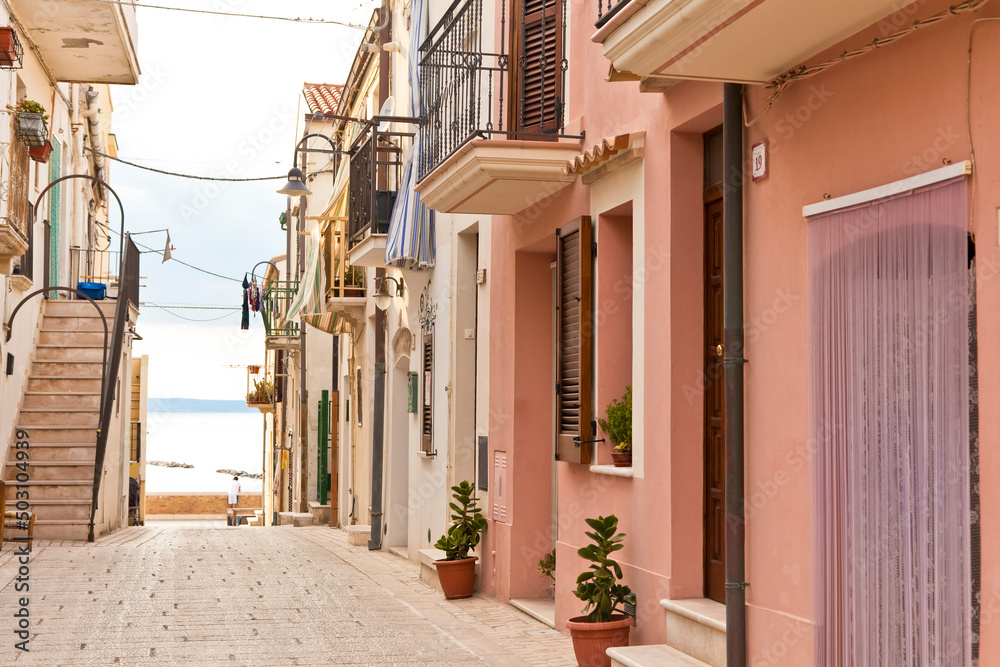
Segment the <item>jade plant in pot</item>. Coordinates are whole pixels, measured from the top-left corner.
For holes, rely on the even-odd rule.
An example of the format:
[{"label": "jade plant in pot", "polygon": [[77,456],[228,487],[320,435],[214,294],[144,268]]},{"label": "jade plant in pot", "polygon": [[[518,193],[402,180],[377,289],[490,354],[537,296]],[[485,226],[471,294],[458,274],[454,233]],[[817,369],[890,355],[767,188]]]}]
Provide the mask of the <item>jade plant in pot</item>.
[{"label": "jade plant in pot", "polygon": [[585,519],[587,524],[594,531],[585,533],[594,543],[577,550],[580,556],[591,563],[588,569],[578,576],[574,595],[586,603],[582,611],[584,615],[571,618],[566,623],[572,637],[575,654],[580,667],[610,667],[611,661],[605,650],[613,647],[628,646],[632,619],[624,613],[624,604],[631,594],[629,586],[618,583],[622,576],[622,568],[610,555],[623,548],[624,533],[618,533],[618,519],[614,514]]},{"label": "jade plant in pot", "polygon": [[612,452],[613,464],[617,467],[630,467],[632,463],[632,387],[628,384],[621,399],[614,399],[605,409],[606,419],[599,420],[600,427],[614,445]]},{"label": "jade plant in pot", "polygon": [[445,534],[436,542],[435,547],[446,552],[446,557],[435,562],[442,588],[447,599],[456,599],[472,597],[475,580],[475,556],[469,556],[469,552],[478,545],[487,527],[486,520],[481,513],[473,484],[463,480],[460,484],[452,487],[454,502],[450,503],[452,523]]}]

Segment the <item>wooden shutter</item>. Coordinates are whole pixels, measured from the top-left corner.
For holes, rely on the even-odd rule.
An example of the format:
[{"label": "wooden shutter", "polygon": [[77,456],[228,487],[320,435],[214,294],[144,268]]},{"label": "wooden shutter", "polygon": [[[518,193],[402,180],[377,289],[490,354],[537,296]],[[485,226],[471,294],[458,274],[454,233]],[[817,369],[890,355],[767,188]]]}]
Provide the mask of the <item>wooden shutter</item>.
[{"label": "wooden shutter", "polygon": [[557,131],[561,127],[562,101],[563,17],[563,0],[516,0],[513,22],[511,53],[511,100],[508,124],[510,128],[527,133],[544,133]]},{"label": "wooden shutter", "polygon": [[433,451],[432,435],[433,431],[432,425],[433,403],[433,334],[428,333],[423,336],[423,346],[421,384],[423,397],[421,411],[421,451],[429,454]]},{"label": "wooden shutter", "polygon": [[591,463],[591,443],[587,442],[593,438],[591,427],[592,411],[592,280],[593,252],[591,218],[585,216],[557,230],[557,330],[556,334],[557,375],[556,394],[557,438],[556,455],[559,460],[587,464]]}]

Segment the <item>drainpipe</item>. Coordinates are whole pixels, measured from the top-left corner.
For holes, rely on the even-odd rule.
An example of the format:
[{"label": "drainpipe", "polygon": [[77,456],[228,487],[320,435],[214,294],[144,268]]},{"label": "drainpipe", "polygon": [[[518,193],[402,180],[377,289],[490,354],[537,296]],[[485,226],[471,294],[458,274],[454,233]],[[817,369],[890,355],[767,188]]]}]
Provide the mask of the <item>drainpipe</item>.
[{"label": "drainpipe", "polygon": [[[372,465],[371,536],[368,545],[369,550],[380,550],[382,545],[384,431],[384,419],[386,360],[385,347],[386,325],[386,312],[381,310],[376,305],[374,323],[375,346],[374,409]],[[379,62],[379,79],[378,92],[380,103],[384,102],[389,96],[389,53],[383,49],[380,53]],[[391,15],[388,11],[388,1],[381,8],[379,19],[381,23],[380,44],[388,44],[391,39]],[[387,167],[379,167],[376,189],[388,190],[388,176]],[[385,268],[377,268],[376,273],[376,283],[386,275]]]},{"label": "drainpipe", "polygon": [[746,667],[745,548],[744,485],[744,396],[743,275],[743,149],[742,84],[724,83],[724,119],[723,142],[724,188],[723,209],[724,289],[724,341],[726,485],[725,498],[725,542],[727,667]]},{"label": "drainpipe", "polygon": [[105,159],[102,154],[106,153],[99,122],[97,100],[100,94],[89,85],[85,97],[88,107],[80,112],[81,117],[86,118],[88,122],[88,133],[90,137],[90,148],[94,151],[93,156],[95,168],[95,177],[104,180]]}]

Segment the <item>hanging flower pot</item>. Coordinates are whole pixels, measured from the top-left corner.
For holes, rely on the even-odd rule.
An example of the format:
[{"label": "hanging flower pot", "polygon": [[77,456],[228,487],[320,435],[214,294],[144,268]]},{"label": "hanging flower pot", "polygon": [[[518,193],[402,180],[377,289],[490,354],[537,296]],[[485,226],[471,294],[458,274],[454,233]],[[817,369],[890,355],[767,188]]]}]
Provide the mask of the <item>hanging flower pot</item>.
[{"label": "hanging flower pot", "polygon": [[29,146],[28,151],[29,157],[34,160],[43,163],[47,163],[51,155],[53,148],[51,141],[46,140],[44,146]]},{"label": "hanging flower pot", "polygon": [[15,30],[11,27],[0,27],[0,69],[18,69],[22,68],[23,49]]}]

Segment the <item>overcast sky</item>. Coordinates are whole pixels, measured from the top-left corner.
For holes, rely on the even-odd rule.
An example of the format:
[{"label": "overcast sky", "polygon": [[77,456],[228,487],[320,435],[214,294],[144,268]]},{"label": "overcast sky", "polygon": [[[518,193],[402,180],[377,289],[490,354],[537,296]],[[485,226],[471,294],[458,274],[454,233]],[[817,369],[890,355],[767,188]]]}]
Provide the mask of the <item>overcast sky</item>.
[{"label": "overcast sky", "polygon": [[[334,25],[316,25],[139,8],[138,55],[142,74],[139,85],[113,88],[114,126],[120,158],[158,169],[189,174],[243,178],[285,174],[291,165],[296,119],[302,112],[302,82],[343,83],[363,31]],[[235,280],[212,277],[150,252],[142,256],[140,300],[151,305],[241,306],[241,278],[258,262],[284,252],[285,237],[278,220],[286,199],[274,192],[283,182],[220,183],[165,176],[116,163],[111,166],[110,182],[123,201],[129,233],[169,228],[175,258]],[[176,309],[169,311],[147,306],[141,309],[135,353],[150,355],[149,397],[243,398],[246,373],[228,366],[263,362],[263,333],[260,318],[251,316],[251,331],[240,331],[240,311]],[[240,13],[333,19],[365,25],[381,0],[285,0],[281,2],[226,0],[197,4],[166,0],[156,3]],[[165,234],[135,235],[136,242],[162,251]]]}]

